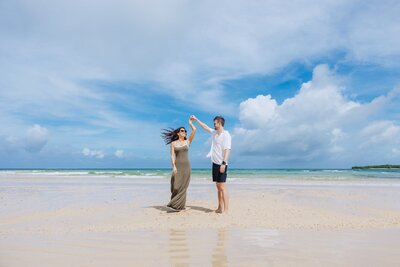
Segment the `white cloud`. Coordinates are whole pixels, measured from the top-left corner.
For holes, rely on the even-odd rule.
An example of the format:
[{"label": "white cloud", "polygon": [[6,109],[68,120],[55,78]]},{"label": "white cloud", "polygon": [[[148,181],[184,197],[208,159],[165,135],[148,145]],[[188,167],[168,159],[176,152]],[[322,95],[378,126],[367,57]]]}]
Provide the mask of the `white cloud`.
[{"label": "white cloud", "polygon": [[363,128],[361,132],[361,136],[365,137],[365,138],[368,142],[367,144],[377,143],[381,143],[386,141],[396,139],[399,135],[400,137],[400,128],[397,126],[392,123],[394,122],[388,121],[378,121],[370,124]]},{"label": "white cloud", "polygon": [[115,151],[115,156],[119,158],[125,157],[124,156],[124,150],[119,150],[121,149]]},{"label": "white cloud", "polygon": [[377,158],[394,159],[387,156],[393,147],[399,147],[400,141],[400,127],[391,121],[370,121],[369,117],[384,107],[400,90],[394,90],[387,96],[381,96],[368,103],[359,103],[348,99],[344,96],[343,89],[340,85],[341,78],[336,76],[326,65],[319,65],[314,69],[312,80],[302,85],[299,91],[294,97],[286,99],[282,104],[278,104],[270,95],[265,96],[261,95],[244,101],[240,105],[240,124],[234,129],[234,139],[236,143],[237,153],[242,154],[264,156],[272,160],[281,161],[323,161],[328,159],[334,162],[339,158],[357,161],[365,157],[371,159]]},{"label": "white cloud", "polygon": [[35,124],[27,130],[25,136],[18,136],[17,132],[12,135],[6,135],[0,136],[0,150],[3,149],[8,152],[16,152],[24,150],[28,152],[40,152],[47,143],[49,139],[49,134],[47,128],[41,126],[37,124]]},{"label": "white cloud", "polygon": [[[234,105],[220,99],[226,99],[226,92],[221,89],[221,81],[238,78],[244,75],[272,73],[294,61],[305,61],[337,51],[345,51],[348,59],[379,64],[398,64],[400,52],[399,4],[389,1],[325,1],[318,4],[307,0],[290,3],[273,1],[257,1],[250,4],[246,1],[203,1],[199,2],[175,1],[121,1],[116,2],[81,1],[43,1],[32,5],[25,1],[7,1],[2,4],[0,34],[1,38],[0,53],[5,56],[0,64],[1,79],[8,82],[1,87],[21,92],[11,100],[22,96],[27,102],[40,98],[46,99],[37,104],[52,105],[50,100],[57,100],[54,106],[67,100],[72,105],[93,97],[89,88],[77,88],[80,81],[93,79],[100,80],[146,82],[158,84],[151,90],[160,90],[189,105],[196,104],[197,108],[212,112],[219,111],[234,112]],[[58,112],[68,114],[66,110],[58,108]],[[82,93],[80,98],[73,88]],[[74,14],[74,21],[70,19],[69,14]],[[31,80],[40,79],[32,84]],[[65,88],[69,85],[74,85],[69,89]]]},{"label": "white cloud", "polygon": [[97,158],[102,159],[105,157],[105,153],[102,152],[104,151],[98,150],[92,150],[88,148],[84,148],[82,151],[82,153],[84,156]]},{"label": "white cloud", "polygon": [[29,129],[28,128],[27,134],[25,138],[25,143],[24,145],[26,150],[30,152],[37,152],[41,151],[48,141],[48,130],[45,128],[37,124],[36,124]]},{"label": "white cloud", "polygon": [[[276,101],[270,97],[272,95],[259,95],[255,98],[250,98],[240,104],[240,114],[239,118],[245,128],[257,128],[277,118],[273,117],[276,116],[275,110],[278,105]],[[260,114],[264,115],[260,117]]]}]

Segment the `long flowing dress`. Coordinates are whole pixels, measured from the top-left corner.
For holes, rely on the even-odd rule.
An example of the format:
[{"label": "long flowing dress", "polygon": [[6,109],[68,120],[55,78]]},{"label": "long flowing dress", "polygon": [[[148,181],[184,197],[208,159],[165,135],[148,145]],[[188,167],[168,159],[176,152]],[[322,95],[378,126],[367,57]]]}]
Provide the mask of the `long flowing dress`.
[{"label": "long flowing dress", "polygon": [[186,144],[178,147],[176,146],[174,147],[175,159],[175,163],[177,170],[176,175],[172,174],[171,179],[171,199],[168,206],[177,210],[181,210],[185,209],[186,201],[186,195],[187,189],[189,185],[191,173],[191,169],[188,152],[190,147]]}]

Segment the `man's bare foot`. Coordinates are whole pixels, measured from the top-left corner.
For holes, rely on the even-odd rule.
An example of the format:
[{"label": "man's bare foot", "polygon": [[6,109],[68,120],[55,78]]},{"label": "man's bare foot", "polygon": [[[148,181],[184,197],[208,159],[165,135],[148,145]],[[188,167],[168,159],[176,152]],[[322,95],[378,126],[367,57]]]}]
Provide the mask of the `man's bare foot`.
[{"label": "man's bare foot", "polygon": [[218,213],[222,213],[224,212],[220,209],[216,209],[215,212]]}]

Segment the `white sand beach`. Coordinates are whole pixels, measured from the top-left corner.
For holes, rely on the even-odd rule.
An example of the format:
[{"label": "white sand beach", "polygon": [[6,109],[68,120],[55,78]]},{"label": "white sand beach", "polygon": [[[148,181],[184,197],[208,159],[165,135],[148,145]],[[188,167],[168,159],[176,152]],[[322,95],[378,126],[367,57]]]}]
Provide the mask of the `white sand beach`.
[{"label": "white sand beach", "polygon": [[383,181],[293,182],[289,183],[255,179],[232,180],[228,183],[231,203],[229,214],[215,214],[216,197],[214,184],[208,180],[192,179],[188,194],[187,211],[177,213],[169,212],[164,206],[169,200],[169,180],[164,178],[140,178],[84,176],[49,176],[2,172],[0,178],[0,266],[202,266],[397,266],[400,260],[400,181]]}]

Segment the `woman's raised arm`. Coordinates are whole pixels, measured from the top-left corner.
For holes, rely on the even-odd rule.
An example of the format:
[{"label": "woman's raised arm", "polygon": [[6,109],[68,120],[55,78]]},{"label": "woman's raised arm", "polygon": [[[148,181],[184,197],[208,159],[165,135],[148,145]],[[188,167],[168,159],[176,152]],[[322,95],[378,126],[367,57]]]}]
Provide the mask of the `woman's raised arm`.
[{"label": "woman's raised arm", "polygon": [[189,146],[194,138],[196,131],[196,127],[194,126],[192,121],[194,120],[190,118],[189,120],[189,124],[192,130],[188,139],[188,140]]}]

